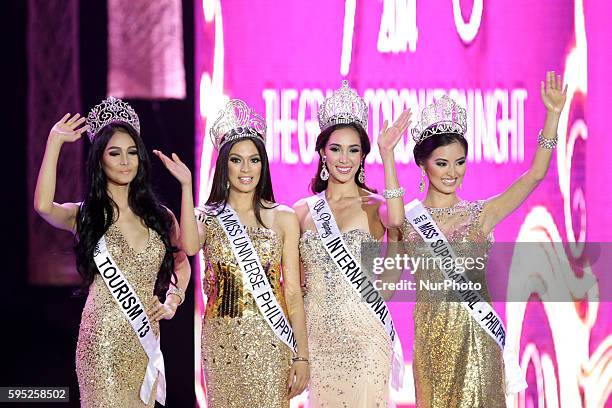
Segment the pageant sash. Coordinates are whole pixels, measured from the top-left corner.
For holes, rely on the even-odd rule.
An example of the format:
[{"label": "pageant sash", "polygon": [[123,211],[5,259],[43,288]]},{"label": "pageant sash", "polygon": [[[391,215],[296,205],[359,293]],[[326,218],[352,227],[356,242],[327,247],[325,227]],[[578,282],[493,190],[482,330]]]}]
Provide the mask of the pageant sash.
[{"label": "pageant sash", "polygon": [[[468,289],[455,292],[464,308],[479,325],[502,349],[504,363],[506,395],[517,393],[527,388],[525,377],[518,363],[518,354],[514,348],[506,345],[506,330],[502,320],[489,303],[475,290]],[[443,259],[441,270],[446,280],[451,280],[460,284],[464,283],[468,288],[473,287],[472,282],[465,275],[454,270],[456,254],[445,236],[419,200],[415,199],[405,206],[405,217],[426,243],[429,251],[433,257]]]},{"label": "pageant sash", "polygon": [[246,231],[246,227],[241,222],[237,214],[227,202],[224,209],[216,216],[230,243],[232,251],[243,275],[243,285],[251,290],[257,305],[262,315],[277,337],[296,354],[296,342],[292,328],[281,307],[268,280],[258,255]]},{"label": "pageant sash", "polygon": [[395,390],[399,390],[403,384],[404,364],[403,354],[399,337],[395,330],[391,315],[383,297],[376,289],[372,281],[362,269],[360,263],[350,251],[342,236],[325,196],[325,191],[307,199],[307,203],[318,233],[328,254],[350,285],[366,303],[372,313],[384,328],[393,344],[393,356],[391,376],[391,385]]},{"label": "pageant sash", "polygon": [[113,259],[107,248],[105,237],[103,235],[94,249],[94,262],[108,289],[117,304],[132,327],[148,357],[148,363],[145,375],[140,391],[140,398],[146,405],[149,401],[155,381],[158,379],[156,400],[161,404],[165,405],[166,387],[164,361],[160,346],[160,341],[154,334],[145,309],[137,294]]}]

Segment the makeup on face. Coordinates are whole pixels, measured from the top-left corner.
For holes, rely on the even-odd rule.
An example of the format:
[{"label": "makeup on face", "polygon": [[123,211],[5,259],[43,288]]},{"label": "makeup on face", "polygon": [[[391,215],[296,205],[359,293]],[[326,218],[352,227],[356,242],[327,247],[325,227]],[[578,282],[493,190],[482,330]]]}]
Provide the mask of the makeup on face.
[{"label": "makeup on face", "polygon": [[362,161],[362,150],[359,135],[354,129],[348,128],[341,128],[333,132],[330,136],[323,153],[326,158],[326,165],[331,176],[339,181],[344,182],[351,180],[359,169]]},{"label": "makeup on face", "polygon": [[228,178],[230,185],[242,192],[249,192],[255,189],[260,179],[262,167],[262,160],[258,151],[254,143],[248,139],[235,144],[230,151],[228,159]]},{"label": "makeup on face", "polygon": [[461,183],[465,174],[466,168],[466,161],[465,152],[462,146],[458,143],[451,143],[451,144],[439,147],[433,151],[430,157],[426,162],[425,169],[431,185],[438,190],[447,193],[453,193]]},{"label": "makeup on face", "polygon": [[121,131],[116,131],[109,140],[105,149],[102,159],[102,167],[108,180],[114,183],[122,185],[130,183],[136,176],[138,169],[139,159],[138,154],[138,150],[134,141],[130,135]]}]

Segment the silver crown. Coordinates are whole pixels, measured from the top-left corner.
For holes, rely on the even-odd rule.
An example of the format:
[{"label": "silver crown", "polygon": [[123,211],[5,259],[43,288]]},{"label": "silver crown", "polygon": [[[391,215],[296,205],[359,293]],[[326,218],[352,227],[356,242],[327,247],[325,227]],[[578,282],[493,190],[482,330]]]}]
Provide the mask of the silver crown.
[{"label": "silver crown", "polygon": [[421,116],[413,129],[411,130],[414,141],[419,144],[433,135],[445,133],[455,133],[464,136],[467,129],[467,121],[466,110],[446,95],[444,95],[422,110]]},{"label": "silver crown", "polygon": [[219,113],[217,118],[210,129],[210,135],[212,139],[214,147],[219,151],[227,142],[241,138],[258,138],[265,142],[266,129],[267,129],[265,120],[258,114],[248,107],[246,103],[238,99],[231,99]]},{"label": "silver crown", "polygon": [[132,107],[128,104],[120,99],[110,96],[92,109],[87,116],[86,122],[89,127],[88,136],[91,142],[100,129],[112,122],[117,121],[124,122],[132,126],[139,135],[140,133],[140,124],[138,116]]},{"label": "silver crown", "polygon": [[323,131],[332,125],[356,123],[367,131],[368,113],[368,107],[364,100],[360,97],[354,89],[350,88],[347,81],[343,79],[341,88],[336,91],[320,105],[318,112],[318,118],[321,131]]}]

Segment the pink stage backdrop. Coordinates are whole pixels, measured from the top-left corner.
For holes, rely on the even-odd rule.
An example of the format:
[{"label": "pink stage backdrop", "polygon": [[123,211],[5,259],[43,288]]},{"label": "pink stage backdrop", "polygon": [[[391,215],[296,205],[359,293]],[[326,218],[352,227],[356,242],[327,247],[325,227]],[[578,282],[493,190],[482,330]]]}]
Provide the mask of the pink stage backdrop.
[{"label": "pink stage backdrop", "polygon": [[[576,293],[574,283],[593,275],[599,285],[608,265],[592,264],[583,256],[584,242],[611,241],[610,164],[605,124],[608,91],[602,88],[612,60],[609,50],[609,7],[604,2],[503,0],[488,3],[481,0],[292,1],[224,2],[205,0],[196,2],[196,152],[198,199],[203,203],[208,195],[216,156],[207,132],[218,111],[229,98],[241,98],[265,117],[268,123],[267,146],[276,198],[287,205],[309,194],[308,185],[316,169],[315,139],[319,132],[316,115],[319,103],[346,78],[370,104],[369,132],[374,147],[366,166],[367,183],[383,190],[383,173],[375,141],[384,119],[394,120],[406,107],[418,112],[435,97],[447,93],[468,109],[469,170],[459,195],[468,200],[483,199],[501,192],[529,167],[545,114],[538,91],[547,69],[555,69],[569,85],[568,101],[559,127],[559,144],[548,175],[531,197],[495,230],[497,242],[539,242],[544,256],[550,256],[551,242],[566,242],[567,251],[556,251],[550,262],[568,266],[549,270],[524,270],[517,261],[507,266],[503,280],[508,287],[527,285],[528,295],[511,303],[498,302],[495,306],[506,322],[509,339],[520,345],[520,360],[530,388],[508,402],[511,407],[604,407],[612,389],[612,363],[611,304],[606,302],[602,286]],[[414,407],[415,399],[412,374],[413,304],[396,302],[390,306],[403,343],[407,375],[402,391],[392,396],[399,406]],[[400,181],[407,191],[406,200],[418,197],[419,174],[412,158],[413,142],[406,136],[396,150]],[[549,302],[540,288],[553,282],[576,302]],[[206,406],[204,381],[198,360],[196,366],[199,405]],[[196,318],[197,328],[205,305],[199,285]],[[293,406],[305,405],[305,394],[291,402]],[[200,344],[200,329],[196,329],[196,344]]]}]

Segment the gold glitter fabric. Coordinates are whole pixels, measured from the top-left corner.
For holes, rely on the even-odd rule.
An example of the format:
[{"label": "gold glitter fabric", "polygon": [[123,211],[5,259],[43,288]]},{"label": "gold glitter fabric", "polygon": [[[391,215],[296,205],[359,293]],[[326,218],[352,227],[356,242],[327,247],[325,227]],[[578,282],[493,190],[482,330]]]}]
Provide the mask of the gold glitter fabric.
[{"label": "gold glitter fabric", "polygon": [[[230,407],[289,408],[287,381],[289,376],[291,351],[275,334],[263,318],[249,289],[243,287],[242,273],[236,261],[225,233],[215,217],[208,216],[201,218],[206,224],[206,237],[203,249],[205,268],[203,287],[208,300],[202,324],[202,361],[206,385],[208,408]],[[272,229],[247,227],[247,232],[259,257],[277,299],[283,310],[287,313],[281,281],[282,240]]]},{"label": "gold glitter fabric", "polygon": [[[311,374],[309,393],[309,407],[337,407],[360,408],[387,407],[389,395],[389,379],[392,357],[392,347],[388,336],[381,324],[351,286],[327,253],[317,233],[313,231],[305,231],[300,240],[300,255],[304,270],[307,293],[304,299],[310,356]],[[373,236],[363,230],[352,230],[342,235],[351,252],[359,261],[361,257],[361,242],[377,242]]]},{"label": "gold glitter fabric", "polygon": [[[96,274],[88,295],[82,315],[76,353],[76,367],[82,407],[138,407],[145,406],[153,407],[156,396],[156,384],[154,388],[149,403],[145,405],[139,397],[140,389],[144,379],[148,358],[131,326],[114,300],[100,275]],[[135,291],[145,307],[152,301],[154,287],[159,269],[164,258],[166,249],[158,234],[149,228],[149,239],[145,248],[138,253],[130,247],[117,226],[113,223],[105,235],[109,252]],[[151,322],[154,333],[159,337],[159,324]]]},{"label": "gold glitter fabric", "polygon": [[[505,407],[502,353],[498,345],[478,324],[460,304],[451,289],[431,290],[420,286],[422,281],[432,285],[444,282],[443,273],[431,262],[429,267],[416,268],[415,277],[417,288],[417,301],[414,311],[414,360],[413,371],[415,382],[417,407],[422,408],[492,408]],[[448,208],[426,208],[455,251],[458,258],[480,258],[484,260],[481,264],[464,272],[471,281],[482,285],[480,293],[487,301],[491,302],[486,283],[486,259],[493,240],[492,234],[485,236],[480,228],[480,216],[485,201],[468,202],[462,201]],[[408,256],[425,258],[430,256],[420,236],[406,220],[403,229],[404,241],[407,245]]]}]

